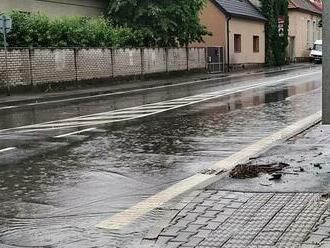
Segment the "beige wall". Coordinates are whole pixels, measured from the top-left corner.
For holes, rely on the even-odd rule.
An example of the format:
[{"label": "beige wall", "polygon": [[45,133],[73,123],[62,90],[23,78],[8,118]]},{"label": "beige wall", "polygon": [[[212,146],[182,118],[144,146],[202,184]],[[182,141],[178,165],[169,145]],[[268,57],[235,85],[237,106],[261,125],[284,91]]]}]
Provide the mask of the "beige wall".
[{"label": "beige wall", "polygon": [[[248,20],[249,19],[232,18],[230,21],[230,64],[259,64],[265,62],[265,43],[264,22]],[[227,54],[227,21],[226,16],[210,1],[208,1],[200,15],[201,23],[207,27],[208,31],[212,32],[212,36],[204,37],[204,43],[192,43],[191,47],[220,46],[225,47],[225,54]],[[234,34],[242,34],[242,49],[241,53],[234,53]],[[259,53],[253,53],[253,36],[255,35],[259,36],[260,41],[259,48]],[[227,55],[225,55],[226,59],[227,61]]]},{"label": "beige wall", "polygon": [[50,15],[67,16],[79,15],[80,16],[96,16],[102,14],[106,8],[107,2],[106,0],[54,0],[50,1],[44,0],[0,0],[0,12],[6,12],[13,9],[21,10],[28,12],[38,12],[38,11],[46,13]]},{"label": "beige wall", "polygon": [[[310,52],[308,48],[312,47],[315,40],[322,39],[322,29],[317,27],[321,18],[319,16],[304,12],[295,10],[289,10],[289,36],[294,37],[294,56],[299,58],[304,57],[308,57]],[[310,30],[308,33],[308,19],[310,22]],[[313,31],[313,22],[316,27]]]},{"label": "beige wall", "polygon": [[[250,20],[237,18],[234,18],[230,20],[230,63],[233,64],[265,63],[265,28],[264,22]],[[234,51],[234,34],[241,34],[241,53],[235,53]],[[253,36],[259,36],[259,52],[256,54],[253,50]]]},{"label": "beige wall", "polygon": [[205,43],[192,43],[191,46],[194,47],[217,46],[225,46],[226,28],[226,18],[224,14],[212,3],[209,1],[207,1],[205,6],[201,12],[200,17],[201,23],[206,26],[208,31],[212,33],[212,36],[205,36],[204,39]]}]

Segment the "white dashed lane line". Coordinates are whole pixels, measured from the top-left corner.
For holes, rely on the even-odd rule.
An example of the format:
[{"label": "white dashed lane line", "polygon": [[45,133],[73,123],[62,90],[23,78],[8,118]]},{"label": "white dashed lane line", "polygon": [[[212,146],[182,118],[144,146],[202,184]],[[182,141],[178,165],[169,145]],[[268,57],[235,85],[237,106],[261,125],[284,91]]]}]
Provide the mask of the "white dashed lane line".
[{"label": "white dashed lane line", "polygon": [[17,148],[15,147],[6,147],[8,148],[0,149],[0,153],[2,153],[14,150]]},{"label": "white dashed lane line", "polygon": [[85,129],[78,131],[69,133],[56,136],[54,137],[57,138],[62,138],[67,137],[73,135],[80,134],[82,133],[96,130],[96,128],[87,128],[89,129]]}]

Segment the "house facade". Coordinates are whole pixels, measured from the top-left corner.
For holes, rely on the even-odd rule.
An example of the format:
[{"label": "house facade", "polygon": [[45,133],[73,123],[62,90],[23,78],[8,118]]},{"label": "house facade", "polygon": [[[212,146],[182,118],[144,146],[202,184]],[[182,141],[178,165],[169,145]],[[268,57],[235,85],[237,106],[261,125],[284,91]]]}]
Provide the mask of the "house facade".
[{"label": "house facade", "polygon": [[45,0],[0,0],[0,12],[6,12],[14,9],[25,12],[40,12],[45,13],[52,16],[97,16],[102,15],[105,11],[107,7],[107,1],[103,0],[51,0],[53,1]]},{"label": "house facade", "polygon": [[[205,5],[200,14],[201,23],[207,27],[208,31],[212,33],[212,36],[204,36],[204,42],[191,44],[191,46],[214,47],[222,47],[224,60],[227,68],[234,68],[252,66],[263,64],[265,63],[265,19],[256,7],[252,5],[250,1],[246,0],[208,0]],[[208,55],[210,63],[212,55]],[[212,53],[213,49],[207,49]]]},{"label": "house facade", "polygon": [[289,37],[288,56],[292,62],[297,62],[309,60],[310,48],[312,48],[315,41],[322,39],[322,29],[319,25],[322,18],[322,10],[308,0],[289,0]]}]

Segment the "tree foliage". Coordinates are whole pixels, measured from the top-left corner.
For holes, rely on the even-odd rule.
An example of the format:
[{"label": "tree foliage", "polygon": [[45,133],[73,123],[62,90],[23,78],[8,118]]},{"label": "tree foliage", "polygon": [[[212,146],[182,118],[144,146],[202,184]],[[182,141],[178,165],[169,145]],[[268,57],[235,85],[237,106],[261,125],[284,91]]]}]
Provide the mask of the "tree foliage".
[{"label": "tree foliage", "polygon": [[108,20],[102,17],[97,18],[77,17],[66,17],[50,18],[43,14],[28,14],[16,11],[9,13],[13,20],[13,29],[8,35],[8,42],[10,47],[113,47],[118,47],[135,45],[136,41],[135,37],[138,33],[129,28],[123,28],[119,27],[115,28],[111,26]]},{"label": "tree foliage", "polygon": [[109,3],[108,18],[115,26],[124,26],[140,32],[139,42],[145,46],[184,46],[196,41],[202,41],[202,37],[208,34],[205,27],[200,24],[199,16],[199,12],[203,6],[205,0],[110,0]]},{"label": "tree foliage", "polygon": [[[277,66],[282,65],[286,63],[286,54],[288,43],[288,29],[289,25],[288,10],[288,0],[261,0],[262,6],[262,13],[268,20],[265,27],[266,41],[266,63],[271,66],[276,64]],[[281,15],[285,18],[284,31],[284,36],[280,37],[278,29],[278,19]]]}]

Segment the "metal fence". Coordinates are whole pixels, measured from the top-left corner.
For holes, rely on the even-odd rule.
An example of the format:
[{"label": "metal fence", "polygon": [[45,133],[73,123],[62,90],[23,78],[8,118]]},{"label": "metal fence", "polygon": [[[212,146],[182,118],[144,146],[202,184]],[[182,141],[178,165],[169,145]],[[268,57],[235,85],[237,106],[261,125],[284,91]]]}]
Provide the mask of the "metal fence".
[{"label": "metal fence", "polygon": [[208,47],[206,48],[207,58],[207,68],[210,73],[215,73],[224,72],[225,70],[225,58],[224,47]]},{"label": "metal fence", "polygon": [[93,48],[89,49],[73,48],[64,49],[52,48],[9,48],[7,58],[8,66],[8,71],[5,70],[5,51],[0,49],[0,87],[6,84],[15,85],[34,85],[52,82],[61,82],[74,81],[131,76],[136,76],[167,72],[180,71],[184,71],[196,69],[207,69],[206,48],[139,48],[97,49]]}]

